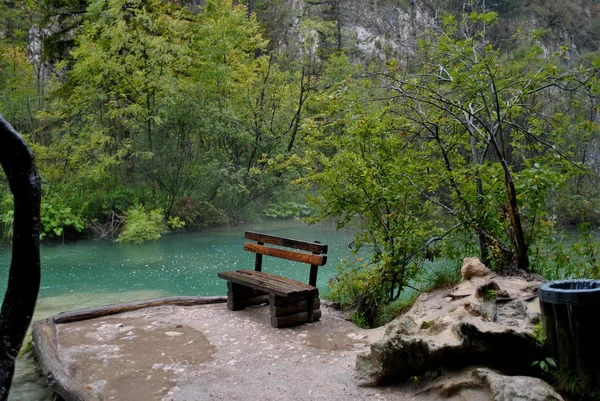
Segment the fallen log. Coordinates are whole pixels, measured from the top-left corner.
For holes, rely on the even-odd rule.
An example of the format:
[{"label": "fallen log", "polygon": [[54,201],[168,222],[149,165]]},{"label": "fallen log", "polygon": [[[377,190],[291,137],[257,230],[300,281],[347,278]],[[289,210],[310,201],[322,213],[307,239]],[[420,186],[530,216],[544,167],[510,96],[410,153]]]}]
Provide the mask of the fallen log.
[{"label": "fallen log", "polygon": [[166,305],[190,306],[211,304],[227,302],[227,297],[221,296],[208,297],[194,296],[175,296],[149,300],[140,301],[122,304],[116,304],[60,313],[52,318],[54,323],[61,324],[91,319],[145,308]]}]

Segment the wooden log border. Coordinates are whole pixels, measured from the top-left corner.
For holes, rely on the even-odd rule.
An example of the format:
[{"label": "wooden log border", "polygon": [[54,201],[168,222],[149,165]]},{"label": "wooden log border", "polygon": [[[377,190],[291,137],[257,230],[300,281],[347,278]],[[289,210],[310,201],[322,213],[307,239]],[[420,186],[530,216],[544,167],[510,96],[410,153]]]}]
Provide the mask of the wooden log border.
[{"label": "wooden log border", "polygon": [[62,324],[92,319],[145,308],[166,305],[192,306],[227,302],[227,297],[221,296],[208,297],[186,296],[171,297],[104,306],[60,313],[52,317],[34,322],[32,331],[34,347],[38,364],[50,388],[64,401],[104,401],[108,399],[102,394],[93,393],[87,389],[86,385],[76,380],[67,373],[60,359],[58,349],[57,325]]},{"label": "wooden log border", "polygon": [[166,305],[190,306],[220,303],[226,303],[227,297],[222,296],[208,297],[186,296],[177,296],[120,304],[118,304],[91,308],[60,313],[52,318],[55,324],[61,324],[90,319],[151,307]]},{"label": "wooden log border", "polygon": [[104,394],[96,394],[88,390],[84,384],[76,380],[67,373],[59,358],[57,333],[56,326],[51,318],[34,322],[33,327],[33,340],[37,361],[43,375],[46,379],[48,385],[54,393],[58,395],[57,399],[61,399],[65,401],[105,401]]}]

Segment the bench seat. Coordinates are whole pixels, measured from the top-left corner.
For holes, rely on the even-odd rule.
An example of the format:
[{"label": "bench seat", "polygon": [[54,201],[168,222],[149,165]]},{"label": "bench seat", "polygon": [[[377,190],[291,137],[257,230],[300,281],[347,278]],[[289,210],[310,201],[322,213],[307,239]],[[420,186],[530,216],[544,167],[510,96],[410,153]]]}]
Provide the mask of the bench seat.
[{"label": "bench seat", "polygon": [[249,306],[265,303],[270,303],[271,325],[277,328],[292,326],[301,323],[318,321],[321,316],[319,295],[318,288],[295,280],[259,271],[239,270],[218,273],[218,277],[228,281],[228,309],[233,311],[243,309]]}]

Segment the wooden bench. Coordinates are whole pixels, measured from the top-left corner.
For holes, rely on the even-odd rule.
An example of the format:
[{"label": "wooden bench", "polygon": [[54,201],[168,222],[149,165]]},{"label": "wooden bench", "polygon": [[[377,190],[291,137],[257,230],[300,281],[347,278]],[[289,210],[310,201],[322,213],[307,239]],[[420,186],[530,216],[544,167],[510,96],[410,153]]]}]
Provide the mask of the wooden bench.
[{"label": "wooden bench", "polygon": [[[321,316],[319,294],[316,286],[318,267],[326,264],[328,246],[316,242],[308,242],[253,232],[245,232],[245,238],[257,243],[248,242],[244,243],[244,250],[256,253],[255,270],[242,270],[218,273],[219,277],[228,281],[228,309],[234,311],[243,309],[248,306],[269,302],[270,306],[271,325],[276,328],[291,326],[307,322],[314,322],[319,320]],[[308,284],[276,275],[262,272],[262,261],[263,255],[310,264],[310,274]],[[295,250],[284,249],[290,248]]]}]

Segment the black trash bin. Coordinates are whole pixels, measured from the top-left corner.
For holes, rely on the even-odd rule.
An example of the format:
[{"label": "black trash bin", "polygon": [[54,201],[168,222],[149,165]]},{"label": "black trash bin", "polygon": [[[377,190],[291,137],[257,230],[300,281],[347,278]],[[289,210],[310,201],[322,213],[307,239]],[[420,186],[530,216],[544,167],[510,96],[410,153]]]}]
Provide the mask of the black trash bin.
[{"label": "black trash bin", "polygon": [[540,286],[539,295],[543,327],[547,338],[547,344],[554,359],[564,368],[569,371],[575,371],[583,373],[588,378],[588,389],[596,388],[600,382],[600,280],[561,280],[546,283]]}]

